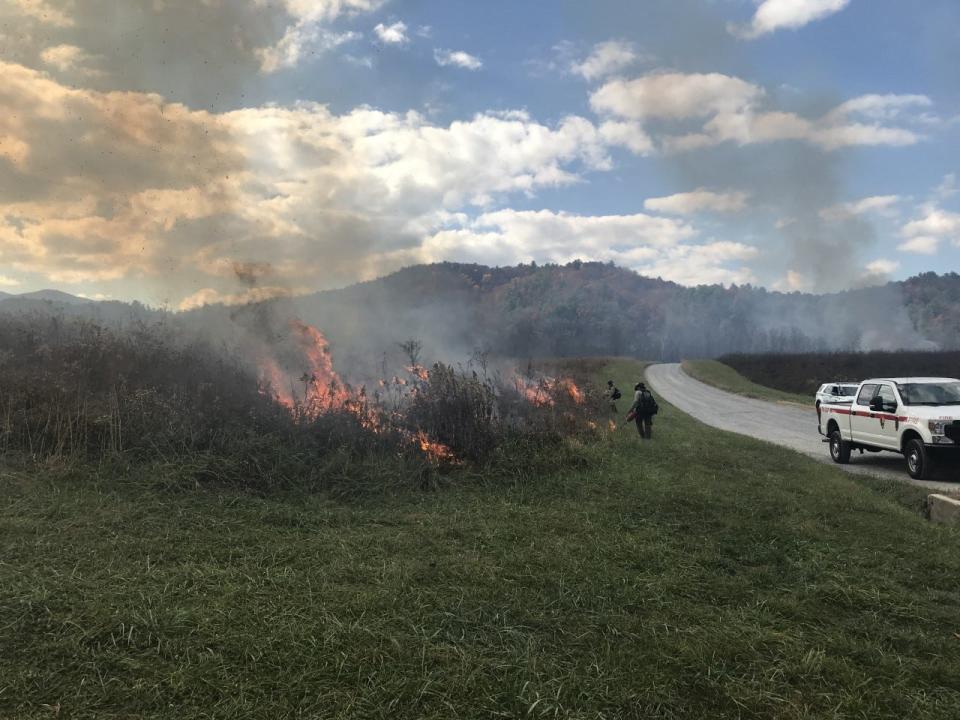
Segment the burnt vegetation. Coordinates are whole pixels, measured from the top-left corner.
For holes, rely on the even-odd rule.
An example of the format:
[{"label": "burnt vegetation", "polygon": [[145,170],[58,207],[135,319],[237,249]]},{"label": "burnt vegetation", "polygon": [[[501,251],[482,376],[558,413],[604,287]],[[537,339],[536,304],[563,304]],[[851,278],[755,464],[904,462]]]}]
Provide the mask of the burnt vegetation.
[{"label": "burnt vegetation", "polygon": [[415,363],[383,378],[372,388],[344,384],[335,388],[338,400],[317,411],[309,406],[311,383],[319,382],[305,366],[302,377],[292,376],[284,393],[297,392],[289,406],[279,401],[280,393],[259,375],[255,364],[238,348],[189,336],[175,322],[132,323],[119,330],[77,317],[20,314],[0,316],[0,454],[9,466],[108,466],[120,472],[158,465],[166,482],[220,483],[263,491],[275,487],[294,486],[347,492],[358,486],[410,485],[431,487],[452,474],[477,475],[486,465],[511,463],[513,455],[531,447],[564,446],[573,436],[597,434],[602,405],[599,393],[581,376],[577,399],[538,370],[535,381],[543,384],[544,402],[530,402],[520,385],[480,357],[460,366],[436,363],[427,368]]}]

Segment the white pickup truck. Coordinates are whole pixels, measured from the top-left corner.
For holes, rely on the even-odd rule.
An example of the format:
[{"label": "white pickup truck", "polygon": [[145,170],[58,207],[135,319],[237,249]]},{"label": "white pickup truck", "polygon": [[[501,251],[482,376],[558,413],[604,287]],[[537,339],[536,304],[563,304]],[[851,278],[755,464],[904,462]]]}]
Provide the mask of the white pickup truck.
[{"label": "white pickup truck", "polygon": [[936,455],[946,451],[960,449],[960,380],[949,378],[892,378],[867,380],[861,383],[852,403],[821,403],[819,432],[829,442],[831,457],[835,462],[843,464],[849,462],[851,451],[892,451],[905,455],[909,475],[918,480],[931,476]]}]

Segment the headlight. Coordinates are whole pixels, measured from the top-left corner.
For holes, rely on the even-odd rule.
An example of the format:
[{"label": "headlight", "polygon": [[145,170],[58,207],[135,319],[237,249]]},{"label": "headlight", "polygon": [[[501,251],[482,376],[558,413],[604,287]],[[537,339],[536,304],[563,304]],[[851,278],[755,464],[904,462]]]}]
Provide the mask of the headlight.
[{"label": "headlight", "polygon": [[928,422],[928,427],[933,435],[945,435],[945,425],[948,424],[943,421],[932,421],[932,420]]}]

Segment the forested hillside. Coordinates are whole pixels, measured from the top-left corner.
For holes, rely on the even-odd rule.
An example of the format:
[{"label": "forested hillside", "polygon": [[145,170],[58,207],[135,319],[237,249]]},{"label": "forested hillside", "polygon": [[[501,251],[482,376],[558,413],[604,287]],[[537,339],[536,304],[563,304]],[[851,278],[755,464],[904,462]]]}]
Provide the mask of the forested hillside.
[{"label": "forested hillside", "polygon": [[926,273],[903,282],[827,295],[774,292],[751,286],[712,286],[686,287],[607,264],[578,262],[563,266],[525,265],[501,268],[449,263],[414,266],[374,281],[297,298],[239,307],[208,306],[188,313],[177,314],[121,303],[58,304],[11,297],[0,303],[0,311],[55,312],[88,317],[103,325],[170,322],[190,332],[222,338],[229,346],[236,325],[271,332],[277,318],[295,315],[321,329],[330,340],[337,365],[374,375],[386,352],[395,352],[397,343],[415,337],[423,342],[425,359],[461,360],[478,349],[509,357],[577,356],[628,356],[666,360],[743,353],[960,348],[960,275]]},{"label": "forested hillside", "polygon": [[306,319],[325,329],[335,344],[370,350],[403,336],[420,337],[434,352],[461,355],[479,346],[507,356],[626,355],[651,358],[713,357],[733,352],[794,352],[832,350],[917,349],[951,348],[960,345],[960,275],[925,274],[907,281],[830,295],[786,294],[749,286],[714,286],[686,287],[606,264],[574,263],[564,266],[492,268],[476,265],[441,264],[409,268],[379,280],[298,300]]}]

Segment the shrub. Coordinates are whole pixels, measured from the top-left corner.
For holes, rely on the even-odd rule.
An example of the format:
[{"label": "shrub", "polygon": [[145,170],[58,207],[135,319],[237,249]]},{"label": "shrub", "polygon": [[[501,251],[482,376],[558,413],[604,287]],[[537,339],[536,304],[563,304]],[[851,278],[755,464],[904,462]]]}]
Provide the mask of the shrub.
[{"label": "shrub", "polygon": [[[376,466],[381,487],[404,477],[421,488],[437,485],[439,470],[453,461],[480,465],[492,461],[507,438],[513,441],[505,447],[556,442],[559,438],[588,431],[596,403],[592,391],[585,393],[569,380],[536,379],[549,401],[538,405],[526,399],[512,382],[488,375],[486,360],[465,369],[437,363],[429,372],[416,364],[409,368],[410,380],[383,381],[384,391],[372,396],[341,384],[334,393],[312,386],[313,379],[304,373],[303,397],[281,405],[240,351],[214,347],[202,340],[187,340],[172,324],[142,325],[121,333],[83,321],[6,315],[0,321],[0,456],[36,463],[64,462],[136,464],[167,468],[171,482],[224,483],[261,489],[294,483],[329,488],[332,478],[362,480]],[[312,397],[337,397],[336,403],[310,403]],[[386,465],[403,472],[384,472]]]}]

